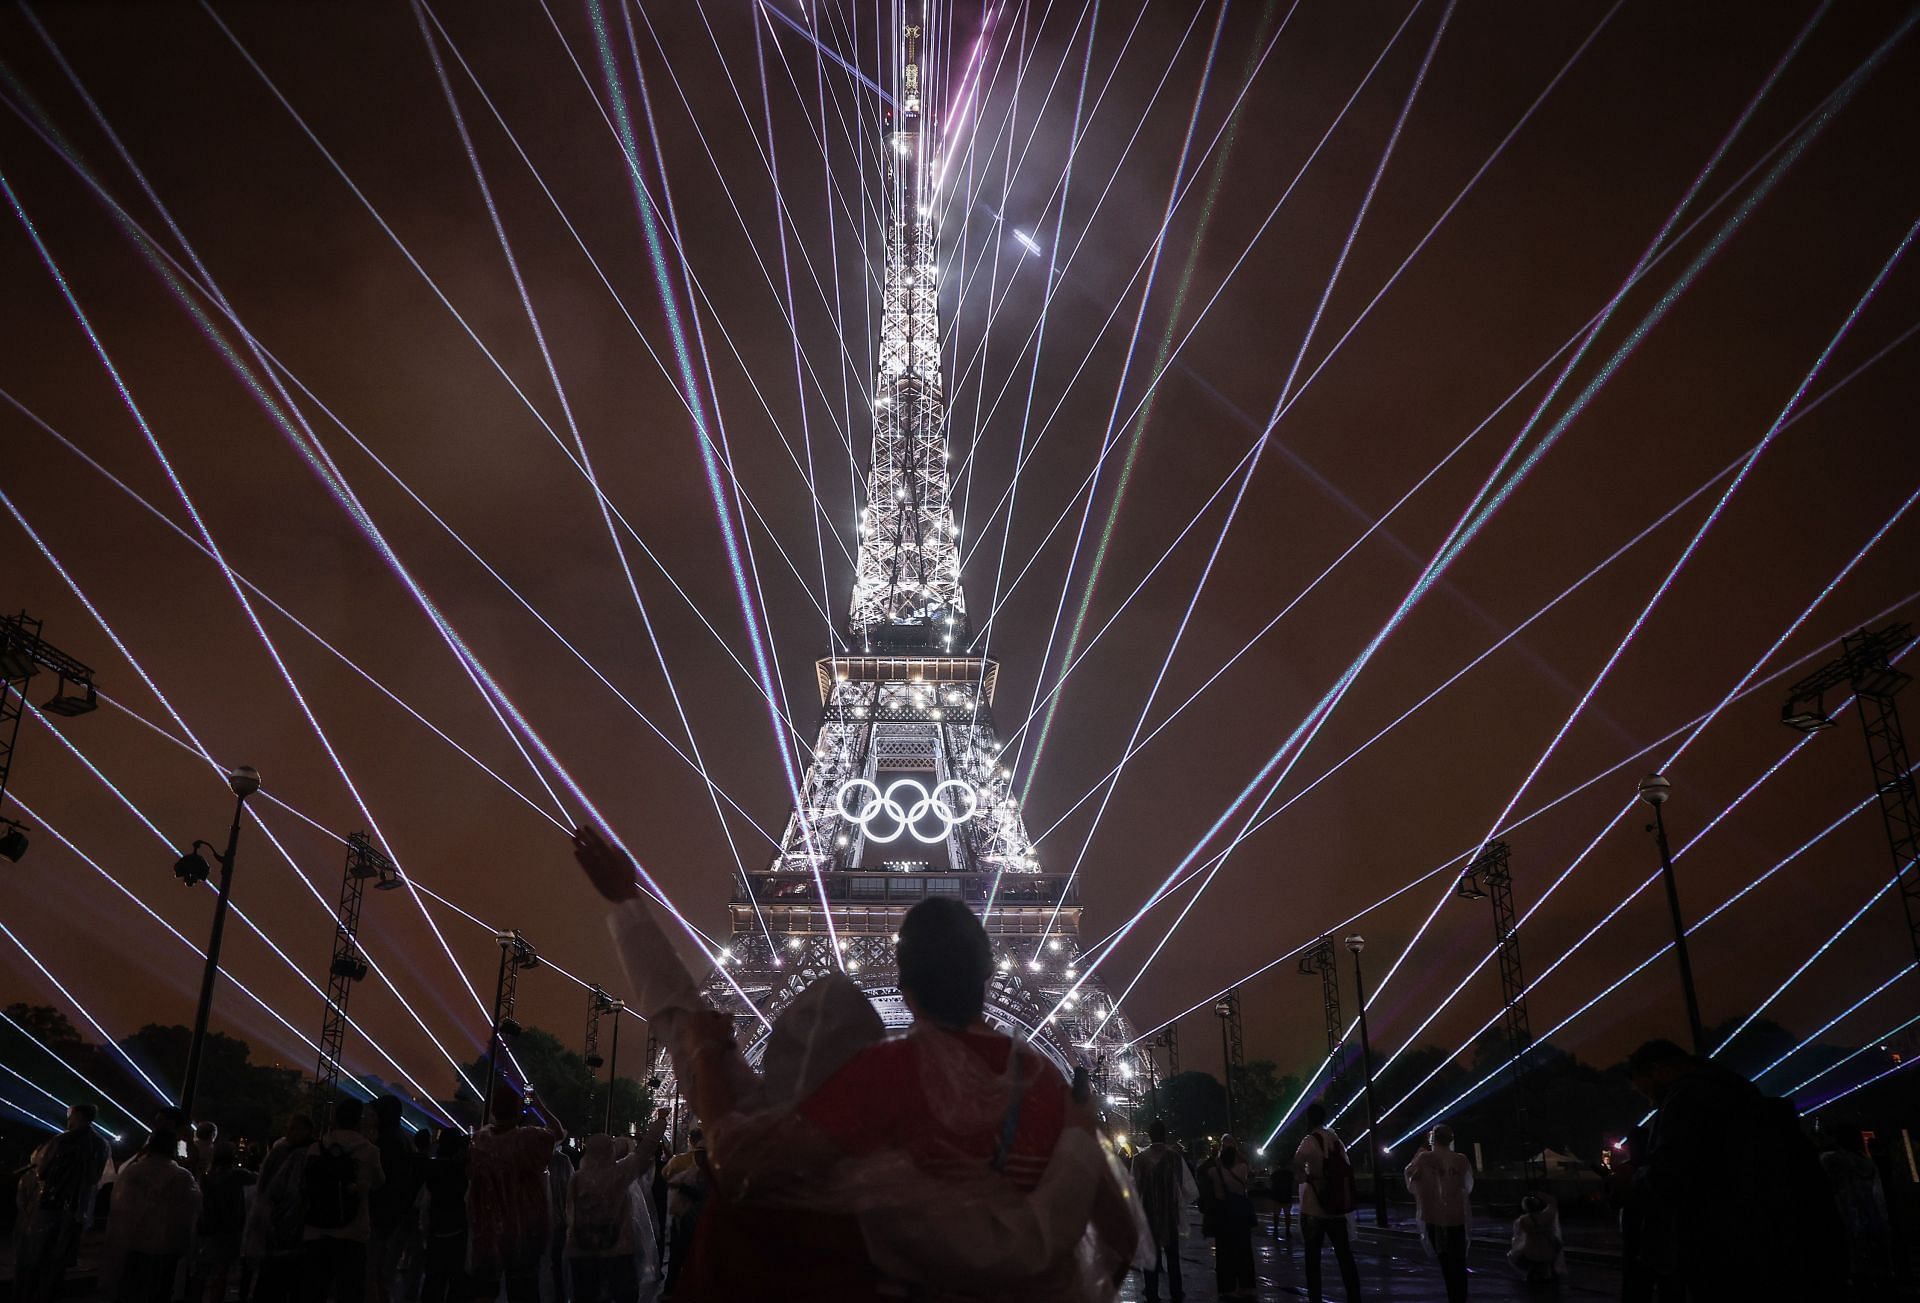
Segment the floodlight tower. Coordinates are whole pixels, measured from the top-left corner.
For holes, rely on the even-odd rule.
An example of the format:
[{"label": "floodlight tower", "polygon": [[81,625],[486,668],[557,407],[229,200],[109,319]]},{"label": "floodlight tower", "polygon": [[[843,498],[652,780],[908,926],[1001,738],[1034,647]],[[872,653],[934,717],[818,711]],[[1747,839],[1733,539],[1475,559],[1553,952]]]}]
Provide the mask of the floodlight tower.
[{"label": "floodlight tower", "polygon": [[1827,692],[1847,685],[1858,701],[1873,780],[1892,855],[1910,941],[1916,958],[1920,960],[1920,805],[1895,698],[1912,678],[1891,665],[1892,657],[1907,648],[1914,638],[1911,626],[1900,622],[1873,633],[1863,630],[1843,638],[1841,655],[1793,687],[1782,711],[1782,722],[1807,734],[1834,726],[1821,700]]},{"label": "floodlight tower", "polygon": [[[617,1042],[619,1025],[615,1003],[599,985],[595,984],[589,988],[587,1029],[585,1036],[584,1061],[590,1075],[587,1111],[587,1126],[591,1125],[594,1092],[597,1088],[597,1073],[600,1068],[607,1065],[607,1061],[599,1052],[600,1017],[609,1013],[616,1013],[613,1029],[613,1050],[617,1067]],[[610,1071],[606,1114],[607,1123],[603,1130],[610,1126],[613,1076]]]},{"label": "floodlight tower", "polygon": [[539,963],[538,951],[517,929],[496,934],[501,956],[488,1050],[485,1094],[481,1102],[483,1126],[491,1106],[493,1090],[497,1074],[497,1055],[504,1042],[517,1036],[521,1029],[513,1016],[517,994],[517,982],[520,971],[536,968]]},{"label": "floodlight tower", "polygon": [[1530,1180],[1544,1176],[1544,1171],[1536,1172],[1536,1153],[1527,1120],[1524,1084],[1527,1058],[1532,1042],[1525,996],[1526,988],[1520,954],[1510,871],[1510,847],[1502,840],[1489,841],[1469,864],[1456,885],[1456,895],[1465,899],[1489,899],[1492,904],[1497,957],[1502,993],[1502,1021],[1508,1043],[1513,1074],[1513,1114],[1523,1147],[1523,1160]]},{"label": "floodlight tower", "polygon": [[[55,674],[59,680],[53,697],[43,706],[44,713],[71,717],[89,713],[97,707],[97,697],[91,669],[41,638],[42,623],[23,610],[16,616],[0,617],[0,803],[4,800],[11,765],[25,711],[27,682],[43,670]],[[17,863],[29,847],[24,826],[0,813],[0,858]]]},{"label": "floodlight tower", "polygon": [[1324,936],[1301,956],[1298,969],[1302,975],[1318,976],[1321,981],[1326,1042],[1329,1062],[1336,1055],[1343,1039],[1343,1025],[1341,1017],[1337,965],[1333,939],[1330,934]]},{"label": "floodlight tower", "polygon": [[402,885],[398,870],[391,860],[374,845],[367,833],[356,832],[349,835],[329,970],[315,1079],[314,1121],[324,1135],[336,1096],[344,1039],[349,1023],[347,1011],[351,990],[368,973],[368,965],[359,950],[357,936],[365,888],[371,881],[377,891],[392,890]]}]

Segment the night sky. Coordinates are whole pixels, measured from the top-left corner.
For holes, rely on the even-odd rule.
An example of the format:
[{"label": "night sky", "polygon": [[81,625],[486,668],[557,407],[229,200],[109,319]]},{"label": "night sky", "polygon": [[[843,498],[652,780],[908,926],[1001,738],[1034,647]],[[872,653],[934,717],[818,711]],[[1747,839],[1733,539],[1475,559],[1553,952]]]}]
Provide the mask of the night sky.
[{"label": "night sky", "polygon": [[[1002,662],[997,716],[1004,737],[1050,687],[1107,518],[1122,454],[1082,492],[1110,434],[1123,445],[1203,235],[1082,641],[1120,613],[1073,672],[1037,768],[1021,745],[1029,827],[1049,871],[1080,866],[1088,944],[1128,921],[1393,615],[1561,373],[1553,354],[1607,304],[1750,104],[1752,109],[1635,287],[1521,445],[1520,464],[1595,380],[1605,381],[1353,682],[1279,794],[1285,803],[1699,488],[1705,491],[1454,684],[1238,847],[1127,1002],[1136,1027],[1152,1027],[1369,906],[1417,875],[1456,866],[1496,821],[1920,214],[1912,91],[1920,63],[1907,5],[1163,1],[995,6],[949,179],[961,193],[943,211],[956,498],[975,626]],[[33,829],[31,854],[0,877],[0,920],[68,987],[62,997],[11,941],[4,999],[85,1007],[116,1035],[147,1021],[190,1022],[200,964],[102,872],[198,944],[213,897],[169,872],[178,847],[221,840],[232,809],[155,690],[223,763],[254,763],[270,791],[319,827],[257,798],[234,901],[305,974],[324,974],[346,833],[376,825],[404,870],[474,918],[400,892],[370,897],[366,947],[394,982],[365,981],[351,1011],[427,1090],[484,1043],[499,927],[520,927],[554,961],[585,980],[617,983],[598,900],[571,863],[562,825],[579,803],[549,773],[557,802],[441,636],[49,138],[185,264],[185,236],[400,560],[679,907],[716,935],[736,867],[687,729],[713,781],[749,814],[725,828],[750,869],[789,803],[617,128],[588,6],[437,4],[424,19],[444,66],[541,338],[532,329],[414,12],[407,5],[70,3],[0,10],[0,168],[325,733],[329,755],[11,207],[0,214],[0,489],[138,661],[137,670],[14,518],[0,520],[0,606],[44,619],[113,702],[59,731],[152,821],[147,828],[34,719],[25,722],[4,810]],[[649,186],[664,176],[699,295],[702,401],[719,413],[786,711],[809,738],[818,719],[813,664],[845,621],[874,340],[878,100],[748,0],[605,7],[608,37]],[[1920,485],[1914,421],[1920,258],[1888,276],[1501,826],[1526,910],[1597,836],[1591,852],[1521,932],[1537,973],[1658,867],[1642,809],[1618,817],[1650,770],[1716,705]],[[1777,717],[1786,685],[1836,651],[1840,634],[1920,614],[1920,510],[1903,514],[1670,770],[1676,845],[1688,842],[1798,742]],[[1705,1018],[1751,1011],[1891,874],[1885,834],[1871,806],[1706,927],[1693,944]],[[1852,712],[1814,739],[1680,860],[1682,900],[1693,918],[1826,829],[1871,794]],[[1804,1034],[1911,959],[1892,894],[1864,914],[1768,1015]],[[1397,1047],[1492,944],[1485,906],[1448,902],[1372,1018],[1375,1045]],[[1665,901],[1646,890],[1531,995],[1537,1034],[1647,956],[1667,935]],[[1685,1031],[1669,961],[1655,964],[1554,1041],[1598,1062]],[[1317,988],[1288,959],[1244,987],[1248,1054],[1308,1070],[1322,1051]],[[311,1037],[320,1000],[237,919],[227,970]],[[1357,924],[1376,983],[1451,886],[1450,871]],[[214,1023],[263,1057],[311,1068],[313,1053],[232,986],[223,986]],[[1300,600],[1128,764],[1089,843],[1099,792],[1153,693],[1150,732],[1280,612]],[[881,76],[873,4],[823,0],[824,43]],[[556,973],[521,984],[522,1019],[577,1039],[584,993]],[[1192,889],[1151,912],[1100,971],[1124,987],[1164,936]],[[1496,1011],[1490,965],[1421,1039],[1459,1045]],[[1242,462],[1284,392],[1298,396],[1272,432],[1175,652],[1163,667],[1239,487]],[[961,5],[935,55],[935,101],[957,98],[980,6]],[[648,549],[622,536],[647,625],[586,480],[570,460],[576,429],[608,499]],[[1832,1033],[1855,1043],[1906,1016],[1911,976]],[[1145,273],[1192,121],[1182,197],[1141,314]],[[1218,1066],[1210,1012],[1181,1022],[1185,1067]],[[1702,255],[1715,252],[1617,370],[1605,364]],[[396,1078],[357,1036],[348,1066]],[[90,96],[178,232],[117,154]]]}]

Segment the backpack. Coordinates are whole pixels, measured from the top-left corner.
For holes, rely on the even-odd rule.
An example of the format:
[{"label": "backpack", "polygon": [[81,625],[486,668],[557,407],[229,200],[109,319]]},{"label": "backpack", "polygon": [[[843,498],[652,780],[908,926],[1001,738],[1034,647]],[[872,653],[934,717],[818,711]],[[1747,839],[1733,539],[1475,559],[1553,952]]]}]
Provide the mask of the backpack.
[{"label": "backpack", "polygon": [[1323,1152],[1323,1159],[1319,1175],[1311,1184],[1323,1214],[1329,1216],[1343,1216],[1353,1211],[1357,1205],[1352,1164],[1344,1147],[1336,1140],[1330,1145],[1325,1137],[1316,1131],[1315,1135]]},{"label": "backpack", "polygon": [[352,1225],[359,1211],[358,1164],[344,1146],[319,1144],[311,1151],[301,1172],[300,1191],[305,1226],[322,1230],[339,1230]]},{"label": "backpack", "polygon": [[577,1183],[574,1188],[574,1214],[571,1229],[574,1248],[581,1253],[594,1254],[612,1253],[619,1241],[621,1221],[630,1216],[630,1204],[623,1188],[598,1197],[581,1197]]}]

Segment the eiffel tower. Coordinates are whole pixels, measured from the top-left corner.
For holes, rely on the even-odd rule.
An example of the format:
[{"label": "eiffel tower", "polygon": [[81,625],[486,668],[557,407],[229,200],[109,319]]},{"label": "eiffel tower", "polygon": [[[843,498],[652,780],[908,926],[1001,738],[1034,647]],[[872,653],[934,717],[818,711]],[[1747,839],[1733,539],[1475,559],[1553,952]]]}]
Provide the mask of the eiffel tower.
[{"label": "eiffel tower", "polygon": [[[959,530],[949,503],[949,455],[941,363],[932,114],[924,111],[921,6],[910,1],[893,45],[894,111],[888,129],[887,227],[871,456],[845,654],[816,662],[823,717],[801,792],[770,865],[734,888],[727,959],[732,977],[769,1019],[837,962],[864,988],[888,1027],[904,1027],[911,1019],[896,984],[893,938],[908,908],[931,895],[960,899],[983,917],[997,956],[986,1016],[1007,1033],[1028,1038],[1066,1073],[1083,1064],[1113,1106],[1134,1105],[1153,1071],[1145,1052],[1130,1049],[1131,1029],[1095,978],[1053,1013],[1079,975],[1081,905],[1065,874],[1046,873],[1029,838],[993,722],[998,660],[966,651],[970,629],[960,573]],[[712,1001],[739,1014],[752,1058],[759,1026],[718,973],[707,984]]]}]

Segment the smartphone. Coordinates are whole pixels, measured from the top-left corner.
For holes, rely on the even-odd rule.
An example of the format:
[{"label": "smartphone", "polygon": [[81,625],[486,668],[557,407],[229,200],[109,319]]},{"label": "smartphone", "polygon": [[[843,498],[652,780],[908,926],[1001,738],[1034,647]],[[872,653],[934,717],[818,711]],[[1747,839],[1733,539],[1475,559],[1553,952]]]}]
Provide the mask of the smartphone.
[{"label": "smartphone", "polygon": [[1090,1082],[1087,1068],[1082,1064],[1074,1069],[1072,1081],[1072,1096],[1075,1101],[1083,1104],[1087,1102],[1090,1096]]}]

